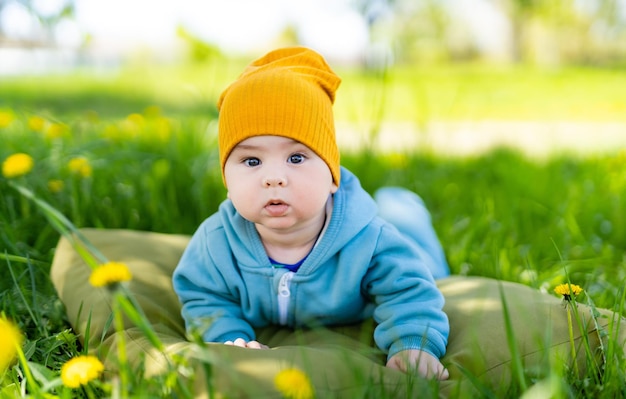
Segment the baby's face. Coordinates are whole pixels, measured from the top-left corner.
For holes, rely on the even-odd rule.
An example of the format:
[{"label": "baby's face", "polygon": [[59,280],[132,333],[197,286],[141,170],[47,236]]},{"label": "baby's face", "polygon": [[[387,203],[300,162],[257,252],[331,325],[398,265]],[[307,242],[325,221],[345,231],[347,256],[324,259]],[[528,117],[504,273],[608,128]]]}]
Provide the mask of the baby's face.
[{"label": "baby's face", "polygon": [[291,139],[278,136],[265,135],[248,138],[237,145],[230,154],[225,164],[224,174],[229,197],[237,211],[246,219],[269,229],[285,232],[295,231],[316,222],[324,215],[326,203],[330,194],[334,193],[337,189],[327,164],[313,151],[303,144]]}]

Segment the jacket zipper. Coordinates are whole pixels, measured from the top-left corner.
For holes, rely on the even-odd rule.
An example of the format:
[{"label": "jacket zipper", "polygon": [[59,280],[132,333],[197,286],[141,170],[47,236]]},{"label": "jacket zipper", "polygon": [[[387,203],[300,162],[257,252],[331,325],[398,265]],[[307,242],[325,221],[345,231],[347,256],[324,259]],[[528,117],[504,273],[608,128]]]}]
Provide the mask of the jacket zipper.
[{"label": "jacket zipper", "polygon": [[288,311],[291,292],[290,291],[290,283],[292,278],[295,272],[287,271],[281,277],[279,281],[278,290],[278,303],[279,325],[286,325],[288,320]]}]

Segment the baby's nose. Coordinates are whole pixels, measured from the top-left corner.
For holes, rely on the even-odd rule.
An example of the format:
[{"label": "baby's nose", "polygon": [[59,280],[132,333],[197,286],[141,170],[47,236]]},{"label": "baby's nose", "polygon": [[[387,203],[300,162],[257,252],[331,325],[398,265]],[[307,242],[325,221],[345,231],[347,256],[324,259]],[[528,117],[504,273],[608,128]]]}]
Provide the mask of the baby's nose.
[{"label": "baby's nose", "polygon": [[284,177],[278,177],[274,176],[276,177],[266,177],[263,181],[263,185],[266,187],[272,187],[281,186],[279,187],[285,186],[287,181]]}]

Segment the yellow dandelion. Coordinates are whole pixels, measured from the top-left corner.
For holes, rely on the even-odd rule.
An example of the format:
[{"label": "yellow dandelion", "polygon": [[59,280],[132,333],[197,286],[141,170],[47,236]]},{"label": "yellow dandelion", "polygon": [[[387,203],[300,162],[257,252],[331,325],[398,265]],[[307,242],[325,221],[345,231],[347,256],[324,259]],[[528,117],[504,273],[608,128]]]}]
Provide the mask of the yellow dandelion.
[{"label": "yellow dandelion", "polygon": [[[583,290],[580,286],[573,284],[565,283],[567,284],[561,284],[555,287],[554,292],[559,295],[563,295],[564,304],[567,312],[568,330],[569,334],[570,342],[571,353],[572,359],[576,359],[577,353],[573,331],[573,324],[571,308],[577,304],[571,302],[573,295],[575,299],[575,297],[580,294]],[[574,361],[574,371],[577,376],[578,374],[578,365],[576,361]]]},{"label": "yellow dandelion", "polygon": [[170,122],[167,118],[159,117],[155,119],[153,124],[154,128],[154,133],[155,133],[153,138],[155,138],[163,142],[169,141],[171,134],[171,126]]},{"label": "yellow dandelion", "polygon": [[122,282],[131,280],[132,275],[126,264],[119,262],[109,262],[100,266],[94,270],[92,272],[89,279],[90,284],[95,287],[100,287],[114,285]]},{"label": "yellow dandelion", "polygon": [[46,137],[50,139],[55,139],[61,137],[68,131],[68,127],[66,125],[59,123],[51,123],[46,130]]},{"label": "yellow dandelion", "polygon": [[84,157],[76,157],[71,159],[68,163],[68,168],[72,174],[85,178],[86,178],[91,176],[93,171],[91,166],[88,160]]},{"label": "yellow dandelion", "polygon": [[13,178],[21,176],[26,174],[30,172],[33,168],[34,164],[34,160],[30,155],[23,153],[16,153],[6,158],[2,165],[2,173],[4,177],[9,178]]},{"label": "yellow dandelion", "polygon": [[10,321],[0,316],[0,374],[2,374],[14,361],[17,355],[18,349],[22,343],[23,337],[19,329]]},{"label": "yellow dandelion", "polygon": [[39,116],[32,116],[28,119],[27,123],[28,127],[30,130],[40,132],[38,131],[43,131],[44,127],[45,127],[46,121],[45,119]]},{"label": "yellow dandelion", "polygon": [[61,380],[66,387],[73,388],[77,388],[88,383],[93,380],[98,378],[104,370],[104,366],[99,359],[94,356],[86,355],[81,355],[71,359],[62,366],[61,371]]},{"label": "yellow dandelion", "polygon": [[275,388],[286,398],[291,399],[308,399],[314,397],[314,391],[310,381],[306,374],[300,370],[293,368],[283,370],[276,375],[274,379]]},{"label": "yellow dandelion", "polygon": [[570,301],[572,296],[576,297],[576,296],[580,294],[584,289],[579,286],[574,284],[561,284],[554,288],[554,292],[558,295],[562,295],[565,300]]},{"label": "yellow dandelion", "polygon": [[48,190],[52,193],[58,193],[62,191],[64,187],[64,183],[62,180],[54,179],[49,181],[48,180],[47,187],[48,185]]},{"label": "yellow dandelion", "polygon": [[135,125],[139,126],[143,125],[145,121],[144,116],[138,113],[133,113],[129,115],[128,115],[126,119],[129,123],[130,122]]},{"label": "yellow dandelion", "polygon": [[13,121],[14,119],[14,115],[12,112],[4,110],[0,110],[0,128],[5,128],[9,126]]},{"label": "yellow dandelion", "polygon": [[140,129],[139,125],[127,119],[126,119],[118,123],[119,133],[119,139],[124,139],[133,138],[139,135]]}]

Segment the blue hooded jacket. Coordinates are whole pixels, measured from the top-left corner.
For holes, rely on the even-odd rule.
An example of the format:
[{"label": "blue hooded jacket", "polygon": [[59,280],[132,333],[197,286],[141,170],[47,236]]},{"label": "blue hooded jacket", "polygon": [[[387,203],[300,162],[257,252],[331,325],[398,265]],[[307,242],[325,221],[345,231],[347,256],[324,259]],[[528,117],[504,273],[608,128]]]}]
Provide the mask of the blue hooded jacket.
[{"label": "blue hooded jacket", "polygon": [[173,275],[173,284],[182,304],[182,314],[188,329],[205,328],[203,339],[207,342],[223,342],[236,339],[255,340],[254,329],[274,325],[282,325],[293,328],[352,324],[373,317],[377,324],[374,333],[374,339],[378,347],[390,356],[407,349],[420,349],[440,358],[444,355],[449,332],[448,318],[443,310],[444,299],[419,251],[390,224],[378,217],[376,204],[352,173],[342,167],[340,188],[334,195],[332,214],[326,230],[296,273],[272,265],[254,225],[238,214],[229,199],[219,206],[219,211],[205,220],[194,234]]}]

